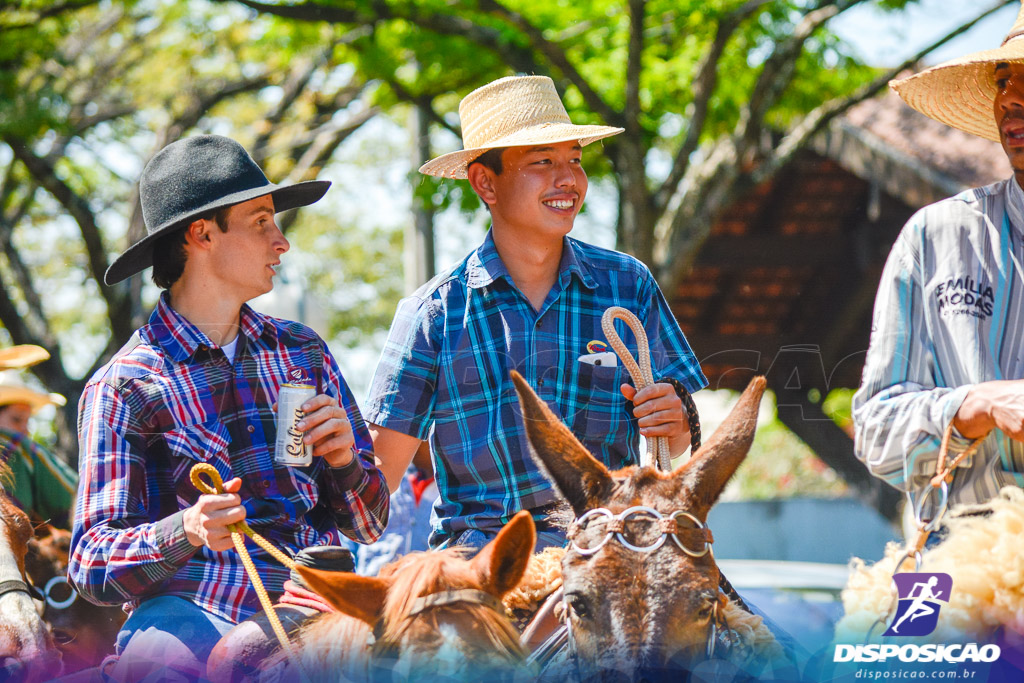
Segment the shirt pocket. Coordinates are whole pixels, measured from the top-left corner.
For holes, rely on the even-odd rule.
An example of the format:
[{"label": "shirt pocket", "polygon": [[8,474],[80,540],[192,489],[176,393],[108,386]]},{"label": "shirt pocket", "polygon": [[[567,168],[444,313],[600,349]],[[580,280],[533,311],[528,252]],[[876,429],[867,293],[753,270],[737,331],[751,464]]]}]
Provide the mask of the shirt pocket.
[{"label": "shirt pocket", "polygon": [[[178,426],[164,433],[163,440],[169,453],[171,466],[178,493],[179,502],[187,506],[193,504],[200,494],[191,483],[189,476],[192,467],[199,463],[206,463],[214,466],[224,481],[232,477],[228,449],[231,439],[227,429],[219,420],[210,420],[202,423]],[[203,479],[209,481],[208,476]]]},{"label": "shirt pocket", "polygon": [[572,420],[573,430],[580,438],[589,443],[612,443],[625,438],[626,401],[620,390],[621,384],[628,380],[628,372],[621,366],[598,366],[576,360],[575,375],[575,384],[579,389],[579,398],[578,407]]}]

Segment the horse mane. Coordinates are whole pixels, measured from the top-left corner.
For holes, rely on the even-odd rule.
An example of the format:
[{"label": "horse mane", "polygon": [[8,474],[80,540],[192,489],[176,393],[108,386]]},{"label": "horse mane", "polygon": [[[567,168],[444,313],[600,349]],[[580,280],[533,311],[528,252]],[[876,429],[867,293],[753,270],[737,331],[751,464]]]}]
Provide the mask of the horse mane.
[{"label": "horse mane", "polygon": [[390,578],[392,582],[381,615],[384,631],[378,642],[378,648],[400,643],[407,630],[416,621],[427,625],[432,633],[441,633],[440,615],[460,615],[478,625],[480,635],[495,656],[512,661],[522,661],[526,655],[519,641],[519,634],[505,616],[486,606],[474,603],[462,602],[436,607],[421,613],[414,619],[407,618],[415,602],[419,597],[448,590],[464,588],[483,589],[482,581],[466,558],[472,553],[465,548],[451,548],[439,551],[410,553],[384,568],[380,578]]}]

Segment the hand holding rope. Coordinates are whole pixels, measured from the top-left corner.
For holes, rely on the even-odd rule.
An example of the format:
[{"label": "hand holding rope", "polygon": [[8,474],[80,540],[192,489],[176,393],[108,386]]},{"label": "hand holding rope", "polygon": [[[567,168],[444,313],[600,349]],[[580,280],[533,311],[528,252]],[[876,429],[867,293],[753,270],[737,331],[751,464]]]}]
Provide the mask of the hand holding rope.
[{"label": "hand holding rope", "polygon": [[[923,552],[931,533],[939,528],[948,506],[949,488],[953,481],[953,470],[974,453],[988,435],[987,434],[971,442],[966,449],[949,461],[948,456],[949,443],[953,433],[953,425],[951,421],[944,431],[936,464],[936,471],[929,481],[929,485],[918,500],[915,510],[916,533],[913,541],[907,545],[907,550],[896,563],[893,570],[893,576],[901,571],[904,564],[913,557],[914,563],[913,571],[920,572],[923,560]],[[884,627],[894,613],[898,603],[898,596],[894,595],[887,612],[876,620],[867,631],[865,642],[869,640],[876,627],[880,625]],[[934,516],[926,522],[923,517],[924,506],[934,492],[941,496]]]},{"label": "hand holding rope", "polygon": [[[231,532],[231,539],[240,557],[278,641],[296,670],[300,671],[298,663],[282,624],[274,609],[267,592],[245,545],[243,534],[249,537],[288,569],[293,569],[295,565],[292,559],[274,547],[265,539],[251,529],[244,520],[228,527]],[[205,494],[224,494],[223,481],[219,473],[213,466],[207,463],[197,463],[190,471],[190,479],[195,488]],[[203,474],[209,478],[209,482],[203,480]]]},{"label": "hand holding rope", "polygon": [[[630,375],[637,392],[655,383],[651,363],[649,343],[645,330],[637,317],[630,311],[622,307],[615,306],[607,309],[602,316],[602,328],[608,342],[622,361]],[[691,453],[695,453],[700,445],[700,425],[696,407],[688,391],[677,381],[662,380],[671,384],[682,402],[687,415],[691,437]],[[671,470],[671,454],[667,437],[657,436],[649,440],[648,452],[640,464],[644,466],[654,465],[665,472]],[[631,330],[636,338],[639,362],[632,355],[613,326],[616,319],[623,320]]]}]

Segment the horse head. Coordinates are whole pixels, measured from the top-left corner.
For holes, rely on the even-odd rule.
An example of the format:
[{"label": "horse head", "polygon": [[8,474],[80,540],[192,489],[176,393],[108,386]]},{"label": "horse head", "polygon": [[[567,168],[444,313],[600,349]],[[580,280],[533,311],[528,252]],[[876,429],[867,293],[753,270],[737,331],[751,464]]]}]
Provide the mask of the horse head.
[{"label": "horse head", "polygon": [[116,636],[127,616],[120,607],[96,605],[80,597],[66,578],[71,544],[71,535],[69,531],[45,524],[36,529],[34,536],[29,541],[25,564],[26,572],[32,583],[43,591],[45,602],[42,618],[49,627],[62,657],[65,675],[99,665],[105,656],[113,653]]},{"label": "horse head", "polygon": [[568,530],[570,544],[563,559],[562,570],[566,614],[577,658],[584,665],[620,677],[673,668],[687,668],[706,657],[727,600],[719,590],[719,572],[710,549],[712,538],[706,526],[707,514],[746,455],[753,440],[759,403],[766,384],[762,377],[752,381],[724,423],[687,463],[668,473],[649,467],[628,467],[612,472],[591,455],[518,374],[513,373],[532,457],[574,512],[576,519]]},{"label": "horse head", "polygon": [[28,592],[25,559],[29,541],[33,533],[32,525],[27,515],[13,504],[0,488],[0,611],[0,680],[22,682],[50,680],[61,673],[61,657],[47,628],[36,609],[35,602]]},{"label": "horse head", "polygon": [[[467,559],[465,549],[455,548],[434,552],[411,553],[386,566],[378,577],[365,577],[348,573],[326,572],[299,566],[298,570],[307,584],[340,612],[355,618],[372,628],[375,640],[371,652],[376,662],[394,666],[411,666],[421,673],[424,666],[444,669],[438,672],[499,670],[519,666],[526,659],[517,634],[504,612],[499,600],[521,580],[535,545],[535,528],[528,511],[519,513],[474,557]],[[334,640],[332,620],[324,617],[304,632],[301,647],[316,649],[318,638]]]}]

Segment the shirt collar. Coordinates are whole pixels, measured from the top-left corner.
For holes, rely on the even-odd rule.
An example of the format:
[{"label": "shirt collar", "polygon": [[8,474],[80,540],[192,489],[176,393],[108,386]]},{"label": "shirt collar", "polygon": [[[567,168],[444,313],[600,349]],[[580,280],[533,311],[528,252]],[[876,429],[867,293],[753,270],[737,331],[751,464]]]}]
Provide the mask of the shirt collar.
[{"label": "shirt collar", "polygon": [[[174,361],[181,362],[191,357],[201,347],[216,348],[207,335],[173,308],[169,300],[169,294],[165,291],[161,295],[156,308],[148,320],[153,342],[164,350]],[[257,339],[265,333],[272,337],[276,336],[276,328],[268,323],[265,316],[253,310],[247,304],[243,304],[240,313],[240,332],[253,340]]]},{"label": "shirt collar", "polygon": [[[489,230],[482,245],[471,254],[467,262],[467,286],[474,289],[487,286],[499,278],[505,278],[509,283],[513,284],[507,269],[500,257],[493,239],[492,230]],[[597,284],[590,272],[589,266],[578,252],[576,241],[564,236],[558,280],[563,289],[567,286],[572,275],[576,275],[583,285],[589,289],[596,289]]]},{"label": "shirt collar", "polygon": [[1007,209],[1011,224],[1019,232],[1024,233],[1024,192],[1017,180],[1013,175],[1008,182],[1010,187],[1007,196]]}]

